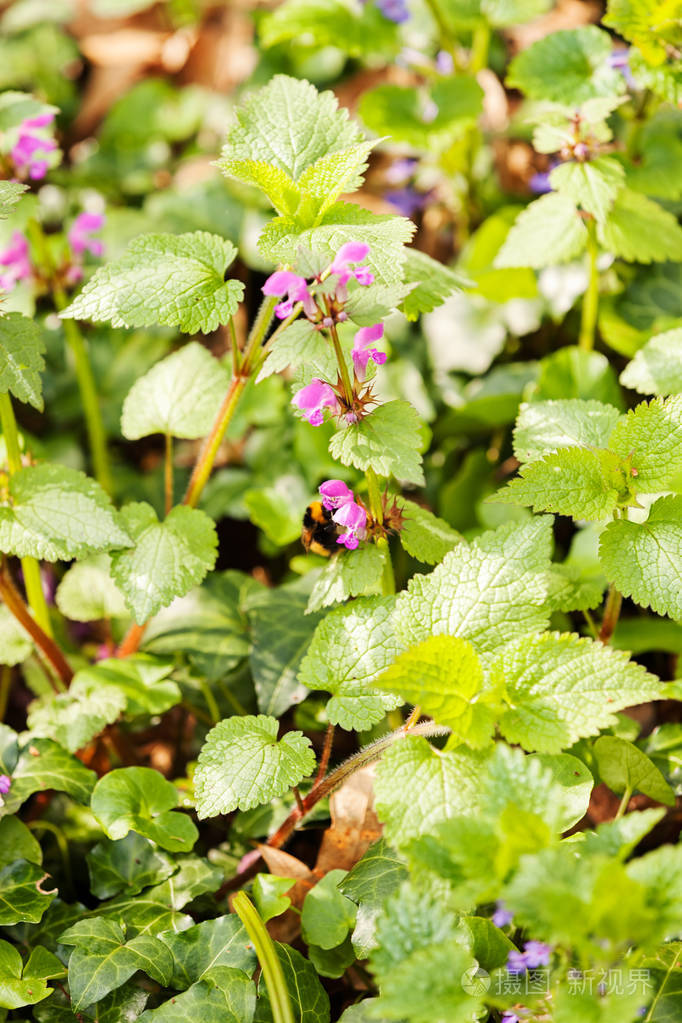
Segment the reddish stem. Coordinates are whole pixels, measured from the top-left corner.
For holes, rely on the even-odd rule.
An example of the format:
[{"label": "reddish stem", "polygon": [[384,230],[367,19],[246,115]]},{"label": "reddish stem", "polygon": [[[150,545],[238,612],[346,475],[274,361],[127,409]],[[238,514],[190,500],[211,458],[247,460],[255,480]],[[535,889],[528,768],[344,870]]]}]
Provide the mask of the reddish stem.
[{"label": "reddish stem", "polygon": [[[62,652],[53,640],[43,630],[31,615],[19,592],[16,588],[5,565],[0,572],[0,596],[8,609],[31,637],[39,649],[55,671],[58,677],[65,685],[69,684],[74,674]],[[55,685],[56,691],[60,689]]]}]

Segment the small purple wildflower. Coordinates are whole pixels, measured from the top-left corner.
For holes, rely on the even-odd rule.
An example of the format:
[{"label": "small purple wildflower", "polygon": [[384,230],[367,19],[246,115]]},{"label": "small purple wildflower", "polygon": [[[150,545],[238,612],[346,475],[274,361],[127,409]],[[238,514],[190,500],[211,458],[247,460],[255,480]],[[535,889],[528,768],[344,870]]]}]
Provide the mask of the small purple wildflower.
[{"label": "small purple wildflower", "polygon": [[264,295],[282,297],[287,296],[286,300],[278,304],[275,308],[275,315],[280,319],[286,319],[291,313],[295,303],[302,302],[306,316],[317,317],[317,307],[310,292],[305,278],[290,271],[277,271],[268,277],[262,289]]},{"label": "small purple wildflower", "polygon": [[402,184],[410,179],[413,175],[419,163],[418,159],[414,157],[402,157],[393,161],[391,165],[385,172],[384,177],[387,182],[392,185],[397,185]]},{"label": "small purple wildflower", "polygon": [[0,253],[0,268],[7,268],[0,271],[0,290],[11,291],[17,282],[31,276],[32,271],[29,256],[29,249],[28,242],[24,235],[16,230],[12,235],[9,246]]},{"label": "small purple wildflower", "polygon": [[517,974],[543,966],[549,965],[552,947],[544,943],[536,941],[527,941],[524,946],[524,951],[520,952],[516,949],[509,952],[507,963],[507,972]]},{"label": "small purple wildflower", "polygon": [[23,121],[19,128],[18,138],[10,152],[17,174],[23,177],[27,176],[33,180],[39,180],[45,177],[49,164],[46,158],[47,154],[57,149],[57,142],[52,138],[45,135],[45,129],[54,121],[54,113],[47,113]]},{"label": "small purple wildflower", "polygon": [[521,1018],[512,1010],[505,1010],[501,1018],[501,1023],[522,1023]]},{"label": "small purple wildflower", "polygon": [[492,922],[498,927],[504,927],[511,923],[513,919],[513,914],[505,907],[505,903],[501,900],[499,900],[496,905],[496,909],[492,917]]},{"label": "small purple wildflower", "polygon": [[451,75],[454,71],[454,60],[451,54],[444,50],[440,50],[437,55],[435,63],[438,71],[443,75]]},{"label": "small purple wildflower", "polygon": [[103,228],[106,217],[102,214],[84,211],[77,216],[68,233],[68,241],[74,255],[81,256],[88,252],[98,258],[104,255],[104,246],[101,240],[93,237],[94,233],[98,232]]},{"label": "small purple wildflower", "polygon": [[356,377],[364,382],[367,365],[370,359],[376,364],[380,365],[386,362],[387,355],[368,345],[383,338],[384,330],[383,324],[379,323],[372,326],[359,329],[355,335],[352,356]]},{"label": "small purple wildflower", "polygon": [[523,953],[515,949],[509,952],[506,967],[508,972],[512,974],[518,974],[525,973],[527,969],[526,961]]},{"label": "small purple wildflower", "polygon": [[0,795],[5,795],[10,791],[11,783],[10,777],[4,774],[0,774]]},{"label": "small purple wildflower", "polygon": [[410,14],[406,4],[405,0],[376,0],[377,7],[386,18],[397,24],[403,23],[410,19]]},{"label": "small purple wildflower", "polygon": [[314,377],[311,383],[296,392],[292,399],[292,403],[302,412],[311,426],[321,426],[324,420],[324,409],[328,407],[336,411],[339,409],[337,396],[329,384]]},{"label": "small purple wildflower", "polygon": [[319,491],[322,496],[322,503],[327,510],[334,510],[342,504],[354,499],[353,491],[342,481],[334,479],[335,480],[328,480],[319,487]]},{"label": "small purple wildflower", "polygon": [[389,191],[384,193],[385,199],[399,211],[404,216],[411,219],[416,213],[425,208],[429,200],[432,193],[422,193],[407,185],[406,187]]},{"label": "small purple wildflower", "polygon": [[637,86],[630,67],[629,62],[630,51],[626,48],[620,48],[613,51],[607,59],[607,65],[611,68],[621,72],[628,88],[635,89]]},{"label": "small purple wildflower", "polygon": [[530,178],[529,187],[534,194],[540,195],[548,193],[552,191],[552,186],[549,177],[549,171],[545,172],[537,172]]}]

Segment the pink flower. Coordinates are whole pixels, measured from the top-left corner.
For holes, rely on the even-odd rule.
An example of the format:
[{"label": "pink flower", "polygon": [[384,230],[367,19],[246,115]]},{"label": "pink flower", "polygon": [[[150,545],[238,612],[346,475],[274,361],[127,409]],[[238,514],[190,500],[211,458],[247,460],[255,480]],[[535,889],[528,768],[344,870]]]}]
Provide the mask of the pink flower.
[{"label": "pink flower", "polygon": [[324,420],[324,408],[328,407],[336,411],[339,409],[337,397],[330,385],[314,377],[309,385],[302,388],[293,396],[292,403],[302,412],[309,423],[314,426],[320,426]]},{"label": "pink flower", "polygon": [[356,332],[352,353],[352,357],[356,375],[359,380],[364,380],[368,362],[371,358],[378,365],[385,363],[387,357],[385,353],[380,352],[375,348],[367,347],[373,342],[382,338],[384,330],[383,324],[379,323],[369,327],[364,327]]},{"label": "pink flower", "polygon": [[0,795],[4,795],[8,793],[10,789],[11,785],[11,781],[10,777],[4,774],[0,774]]},{"label": "pink flower", "polygon": [[32,271],[29,256],[29,248],[27,239],[20,232],[15,231],[12,236],[9,247],[0,253],[0,267],[6,268],[0,275],[0,288],[6,291],[12,290],[16,283],[21,280],[30,277]]},{"label": "pink flower", "polygon": [[346,285],[351,277],[355,277],[359,284],[363,286],[370,285],[374,280],[374,276],[366,266],[358,266],[353,270],[349,269],[351,264],[360,263],[365,259],[370,250],[369,244],[358,242],[348,242],[341,247],[330,267],[330,274],[338,276],[336,295],[337,300],[341,302],[346,301],[347,297]]},{"label": "pink flower", "polygon": [[280,319],[286,319],[291,313],[295,303],[302,302],[306,316],[311,317],[317,317],[317,307],[313,298],[309,291],[306,279],[290,271],[276,271],[266,281],[262,289],[264,295],[282,297],[287,296],[286,301],[279,303],[275,308],[275,315]]},{"label": "pink flower", "polygon": [[12,148],[10,154],[18,175],[27,176],[34,180],[39,180],[45,177],[49,164],[46,155],[58,148],[55,140],[40,133],[54,120],[54,113],[47,113],[23,121],[19,128],[19,134],[16,142]]},{"label": "pink flower", "polygon": [[82,212],[76,218],[68,233],[68,241],[74,255],[81,256],[87,251],[96,257],[101,257],[104,253],[104,247],[102,241],[92,237],[93,233],[100,231],[104,225],[105,219],[104,214]]},{"label": "pink flower", "polygon": [[354,496],[352,491],[342,480],[328,480],[319,487],[319,491],[322,496],[322,502],[325,508],[329,510],[333,510],[337,508],[342,504],[353,500]]},{"label": "pink flower", "polygon": [[346,500],[332,514],[333,521],[347,529],[345,533],[338,537],[337,543],[345,546],[350,550],[356,549],[360,540],[366,536],[366,529],[367,515],[365,509],[353,500]]}]

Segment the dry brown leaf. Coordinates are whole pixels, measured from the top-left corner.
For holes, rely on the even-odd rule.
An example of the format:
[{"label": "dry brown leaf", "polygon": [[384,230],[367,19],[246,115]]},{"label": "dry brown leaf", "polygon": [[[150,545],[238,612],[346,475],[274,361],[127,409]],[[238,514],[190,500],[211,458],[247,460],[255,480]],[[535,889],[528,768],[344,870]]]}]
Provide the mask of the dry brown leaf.
[{"label": "dry brown leaf", "polygon": [[374,809],[374,765],[370,765],[354,773],[330,798],[331,825],[324,834],[313,873],[319,878],[325,876],[330,870],[337,869],[349,870],[362,857],[369,847],[381,837],[382,828]]},{"label": "dry brown leaf", "polygon": [[511,52],[516,53],[548,35],[564,29],[573,29],[581,26],[598,22],[602,14],[602,5],[594,0],[558,0],[557,4],[546,14],[526,24],[511,27],[505,30],[505,34],[510,43]]}]

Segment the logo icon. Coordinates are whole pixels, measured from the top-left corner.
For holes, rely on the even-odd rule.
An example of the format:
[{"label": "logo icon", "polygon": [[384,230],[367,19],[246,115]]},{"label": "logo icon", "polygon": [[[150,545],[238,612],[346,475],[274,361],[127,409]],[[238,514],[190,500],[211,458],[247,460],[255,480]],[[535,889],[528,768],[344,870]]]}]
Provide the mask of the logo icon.
[{"label": "logo icon", "polygon": [[462,988],[467,993],[471,995],[482,995],[486,993],[490,987],[491,982],[490,975],[482,968],[475,966],[464,972],[461,979]]}]

